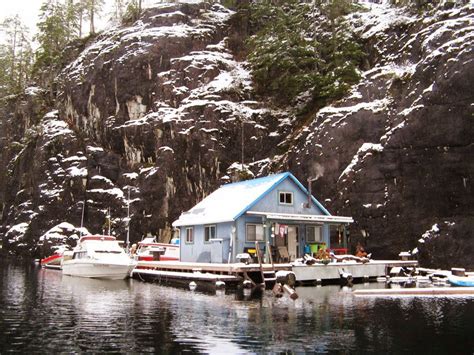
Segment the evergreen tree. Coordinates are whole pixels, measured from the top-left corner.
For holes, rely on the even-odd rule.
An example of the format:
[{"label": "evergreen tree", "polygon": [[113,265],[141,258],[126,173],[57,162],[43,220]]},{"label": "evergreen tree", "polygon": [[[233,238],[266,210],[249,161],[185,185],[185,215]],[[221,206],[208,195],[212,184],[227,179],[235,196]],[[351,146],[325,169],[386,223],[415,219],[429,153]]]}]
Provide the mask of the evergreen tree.
[{"label": "evergreen tree", "polygon": [[142,0],[129,0],[127,4],[125,13],[122,20],[123,23],[128,24],[132,23],[139,19],[140,16],[142,11]]},{"label": "evergreen tree", "polygon": [[67,20],[67,15],[66,6],[53,0],[46,0],[43,4],[40,10],[40,20],[37,25],[39,31],[36,38],[40,46],[36,52],[36,59],[34,67],[34,71],[43,82],[44,87],[51,87],[54,77],[61,66],[62,52],[69,40],[74,37],[76,29],[71,27]]},{"label": "evergreen tree", "polygon": [[112,23],[116,25],[120,25],[122,22],[124,17],[125,5],[125,0],[114,0],[114,7],[113,12],[111,18]]},{"label": "evergreen tree", "polygon": [[90,26],[90,32],[89,30],[90,35],[94,35],[95,33],[95,21],[96,17],[102,10],[105,1],[103,0],[81,0],[84,5],[85,11],[86,11]]},{"label": "evergreen tree", "polygon": [[79,15],[80,17],[80,2],[76,3],[72,0],[66,0],[64,11],[65,13],[66,27],[68,28],[66,41],[69,41],[77,37],[81,37],[80,20]]},{"label": "evergreen tree", "polygon": [[2,95],[20,92],[26,86],[30,76],[32,61],[32,50],[27,27],[21,21],[18,15],[7,18],[1,23],[0,27],[6,42],[0,46],[0,91]]},{"label": "evergreen tree", "polygon": [[86,5],[84,1],[83,0],[79,0],[77,4],[75,4],[76,14],[77,14],[78,28],[78,34],[79,38],[82,38],[83,34],[83,27],[84,21],[86,17]]},{"label": "evergreen tree", "polygon": [[10,92],[10,88],[11,78],[9,74],[10,62],[10,58],[8,49],[6,45],[2,44],[0,47],[0,98],[6,96]]},{"label": "evergreen tree", "polygon": [[295,0],[256,1],[250,5],[250,26],[255,32],[248,42],[249,48],[248,60],[252,68],[257,93],[273,96],[280,105],[289,104],[302,95],[312,98],[309,105],[319,107],[331,100],[341,97],[353,83],[357,82],[359,78],[357,68],[363,54],[344,22],[344,17],[353,6],[345,0],[333,0],[325,3],[311,2],[303,2]]}]

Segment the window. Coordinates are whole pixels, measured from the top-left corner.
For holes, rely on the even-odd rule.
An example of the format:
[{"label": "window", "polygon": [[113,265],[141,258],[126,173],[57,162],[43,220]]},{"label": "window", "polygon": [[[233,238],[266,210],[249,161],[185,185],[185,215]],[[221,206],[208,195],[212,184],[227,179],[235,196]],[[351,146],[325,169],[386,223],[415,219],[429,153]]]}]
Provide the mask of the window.
[{"label": "window", "polygon": [[186,243],[193,243],[194,241],[193,229],[191,226],[190,228],[186,228]]},{"label": "window", "polygon": [[204,233],[204,241],[207,242],[209,242],[211,238],[212,239],[216,238],[216,226],[214,225],[210,225],[212,226],[205,226]]},{"label": "window", "polygon": [[291,192],[279,192],[279,203],[285,205],[292,205],[293,203],[293,193]]},{"label": "window", "polygon": [[246,231],[247,241],[251,242],[258,241],[264,241],[263,225],[259,224],[247,224],[246,228],[248,229]]},{"label": "window", "polygon": [[87,257],[87,252],[85,251],[81,251],[77,252],[74,252],[73,257],[73,259],[86,259]]},{"label": "window", "polygon": [[307,226],[306,231],[306,241],[310,243],[313,242],[320,242],[321,240],[321,227],[319,226]]}]

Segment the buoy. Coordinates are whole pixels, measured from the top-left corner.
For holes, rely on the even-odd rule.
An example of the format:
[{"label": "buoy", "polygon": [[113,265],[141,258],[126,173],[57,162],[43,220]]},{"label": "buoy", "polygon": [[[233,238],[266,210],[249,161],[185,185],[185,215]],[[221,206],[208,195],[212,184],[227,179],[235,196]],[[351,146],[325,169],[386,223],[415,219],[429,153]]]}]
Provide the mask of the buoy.
[{"label": "buoy", "polygon": [[225,282],[221,281],[216,281],[215,284],[216,289],[219,290],[225,290],[225,286],[226,286]]},{"label": "buoy", "polygon": [[192,280],[189,284],[189,288],[191,291],[195,291],[196,287],[197,289],[197,284],[193,281]]},{"label": "buoy", "polygon": [[351,285],[352,285],[353,278],[352,274],[344,271],[345,270],[340,270],[340,276],[341,280],[344,284]]},{"label": "buoy", "polygon": [[252,282],[249,280],[244,280],[243,283],[243,287],[244,289],[248,289],[252,288]]}]

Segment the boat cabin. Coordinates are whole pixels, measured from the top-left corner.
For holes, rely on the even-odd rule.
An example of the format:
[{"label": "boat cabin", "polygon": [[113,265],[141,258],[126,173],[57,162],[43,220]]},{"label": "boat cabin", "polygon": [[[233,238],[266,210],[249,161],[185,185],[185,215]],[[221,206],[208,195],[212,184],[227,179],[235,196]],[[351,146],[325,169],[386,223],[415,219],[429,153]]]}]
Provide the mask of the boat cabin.
[{"label": "boat cabin", "polygon": [[250,180],[227,184],[212,193],[188,211],[183,213],[172,225],[180,231],[180,260],[187,262],[205,262],[219,263],[238,262],[242,255],[248,254],[253,258],[256,254],[256,248],[260,249],[268,263],[270,254],[275,262],[289,262],[308,254],[316,253],[320,249],[329,248],[344,252],[347,245],[345,226],[354,221],[349,217],[332,216],[321,203],[308,193],[307,189],[290,172],[287,172]]}]

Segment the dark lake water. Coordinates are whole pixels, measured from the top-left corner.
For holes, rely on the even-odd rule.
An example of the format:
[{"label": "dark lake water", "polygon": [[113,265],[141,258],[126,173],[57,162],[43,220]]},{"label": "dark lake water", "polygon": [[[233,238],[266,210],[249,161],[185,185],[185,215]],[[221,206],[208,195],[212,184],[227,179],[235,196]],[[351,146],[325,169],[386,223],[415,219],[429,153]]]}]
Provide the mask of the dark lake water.
[{"label": "dark lake water", "polygon": [[[103,281],[62,276],[59,271],[41,269],[31,264],[15,265],[0,262],[0,353],[16,352],[27,353],[147,353],[172,353],[195,352],[223,354],[250,353],[442,353],[450,354],[474,353],[474,298],[413,297],[395,298],[355,298],[349,289],[333,286],[296,288],[300,298],[294,302],[287,297],[275,299],[269,291],[262,298],[250,300],[238,300],[234,294],[222,295],[208,295],[134,280],[120,281]],[[359,288],[384,287],[379,284],[355,285]]]}]

